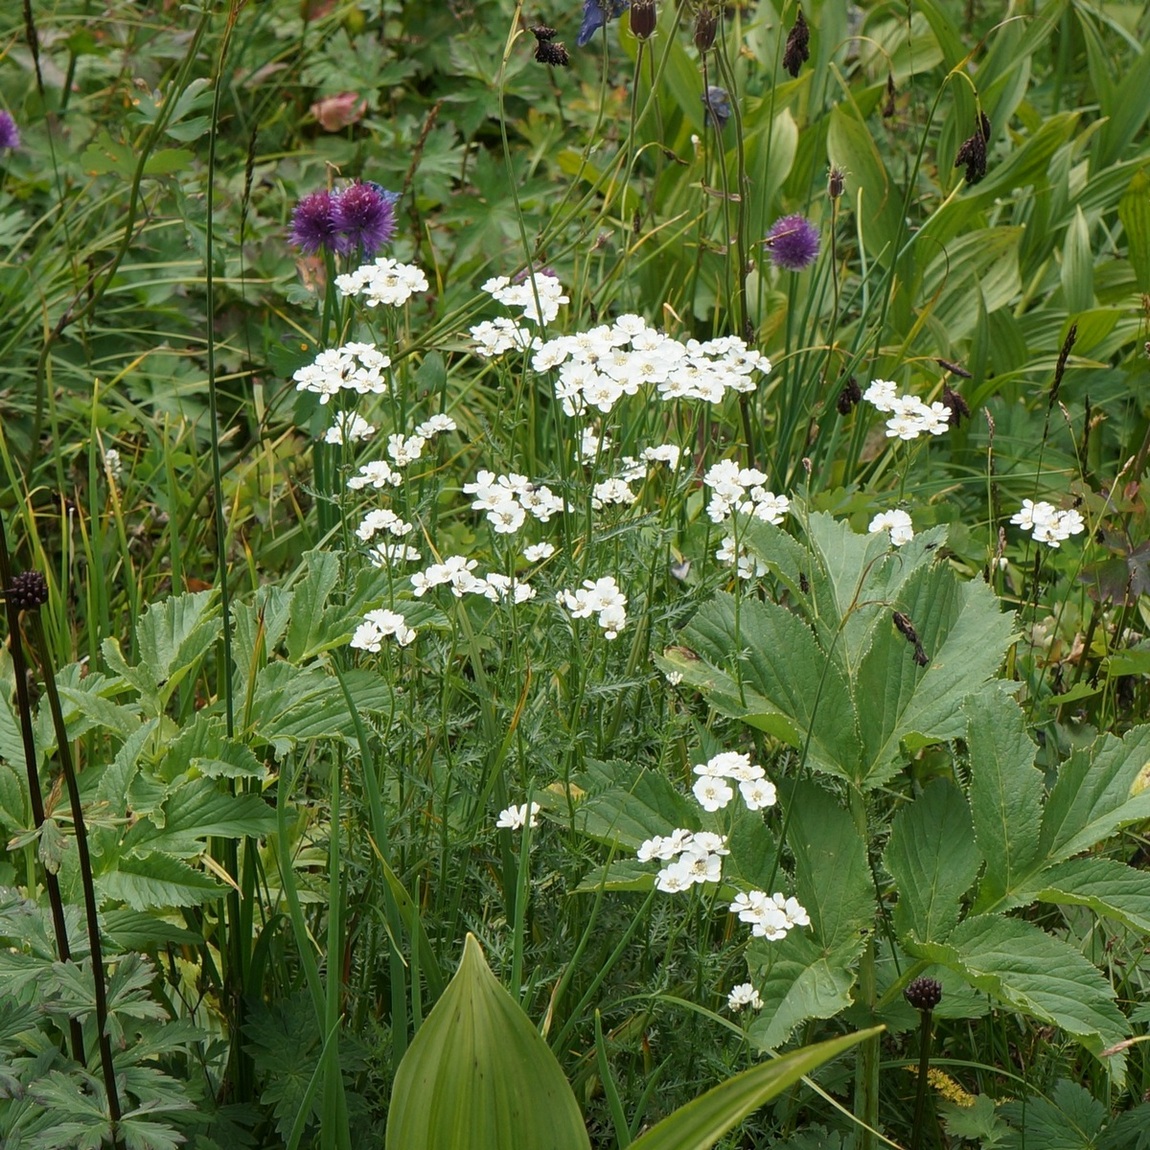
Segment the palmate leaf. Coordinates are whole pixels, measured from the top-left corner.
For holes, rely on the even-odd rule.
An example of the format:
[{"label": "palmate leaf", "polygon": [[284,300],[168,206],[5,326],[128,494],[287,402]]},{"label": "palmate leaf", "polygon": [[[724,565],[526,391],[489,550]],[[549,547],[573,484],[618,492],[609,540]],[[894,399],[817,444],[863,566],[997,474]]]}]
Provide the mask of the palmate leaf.
[{"label": "palmate leaf", "polygon": [[796,616],[777,604],[746,598],[737,603],[731,595],[721,593],[704,605],[684,630],[683,640],[694,656],[680,648],[668,648],[659,666],[681,673],[683,681],[699,689],[715,709],[765,731],[795,747],[803,747],[810,732],[809,759],[813,767],[846,778],[858,757],[858,738],[846,681],[840,669],[823,656],[810,630]]},{"label": "palmate leaf", "polygon": [[962,900],[977,875],[982,859],[976,843],[969,809],[961,791],[946,779],[931,781],[919,799],[896,815],[883,860],[899,891],[893,922],[899,935],[921,941],[943,941],[958,922]]},{"label": "palmate leaf", "polygon": [[[972,985],[1005,1004],[1040,1020],[1060,1027],[1096,1056],[1128,1035],[1128,1023],[1116,1004],[1113,986],[1078,950],[1025,921],[1000,915],[976,915],[959,924],[944,943],[915,944],[907,940],[906,947],[911,954],[951,968]],[[1120,1088],[1125,1074],[1124,1055],[1108,1057],[1107,1064]]]}]

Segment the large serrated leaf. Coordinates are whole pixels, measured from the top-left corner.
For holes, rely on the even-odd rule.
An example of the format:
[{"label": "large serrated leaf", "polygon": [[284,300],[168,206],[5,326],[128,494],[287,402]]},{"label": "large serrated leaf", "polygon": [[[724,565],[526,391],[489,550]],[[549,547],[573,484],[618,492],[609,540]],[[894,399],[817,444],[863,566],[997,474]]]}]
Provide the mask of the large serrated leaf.
[{"label": "large serrated leaf", "polygon": [[719,710],[769,732],[798,748],[808,744],[811,766],[848,778],[859,753],[853,710],[842,671],[823,654],[809,629],[794,615],[776,604],[745,598],[738,602],[723,592],[698,612],[683,633],[684,640],[701,659],[680,658],[671,649],[664,657]]},{"label": "large serrated leaf", "polygon": [[759,1050],[770,1051],[784,1044],[798,1026],[810,1019],[832,1018],[850,1006],[855,977],[855,965],[863,946],[862,937],[827,954],[801,927],[790,931],[785,939],[775,942],[754,941],[748,951],[748,967],[764,1005],[762,1012],[749,1028],[748,1038]]},{"label": "large serrated leaf", "polygon": [[[945,943],[906,947],[913,953],[952,968],[974,986],[1006,1004],[1040,1020],[1063,1028],[1096,1057],[1128,1034],[1128,1023],[1115,1003],[1115,989],[1079,951],[1024,920],[996,915],[980,915],[965,920],[953,931]],[[1106,1060],[1119,1085],[1123,1082],[1125,1062],[1120,1054]]]},{"label": "large serrated leaf", "polygon": [[687,800],[664,775],[648,770],[638,770],[626,764],[606,762],[599,765],[601,770],[613,772],[616,784],[586,800],[575,811],[575,826],[583,833],[602,842],[635,850],[646,840],[657,835],[666,835],[676,828],[699,829],[699,808]]},{"label": "large serrated leaf", "polygon": [[920,797],[896,815],[883,861],[897,884],[898,900],[894,912],[894,925],[900,936],[922,941],[943,941],[958,922],[962,900],[976,876],[982,859],[975,840],[970,812],[961,791],[947,779],[937,779],[928,785]]},{"label": "large serrated leaf", "polygon": [[141,856],[124,856],[117,861],[115,869],[96,876],[97,889],[106,897],[126,903],[132,910],[143,912],[162,907],[178,907],[193,906],[218,897],[225,889],[206,873],[171,855],[156,853]]},{"label": "large serrated leaf", "polygon": [[1134,930],[1150,934],[1150,884],[1145,873],[1113,859],[1099,858],[1077,858],[1055,865],[1039,875],[1026,898],[1055,904],[1087,906],[1096,913],[1122,923]]},{"label": "large serrated leaf", "polygon": [[1150,790],[1135,791],[1135,782],[1150,761],[1150,725],[1129,730],[1121,739],[1111,734],[1101,735],[1088,749],[1076,751],[1060,767],[1058,777],[1046,804],[1041,833],[1041,852],[1051,861],[1060,861],[1102,842],[1121,827],[1150,817]]},{"label": "large serrated leaf", "polygon": [[1024,715],[1015,701],[999,695],[969,701],[965,708],[968,725],[966,736],[970,753],[970,800],[976,838],[986,862],[977,904],[980,910],[1010,897],[1032,871],[1039,856],[1039,833],[1044,792],[1043,776],[1034,766],[1036,747],[1028,736]]}]

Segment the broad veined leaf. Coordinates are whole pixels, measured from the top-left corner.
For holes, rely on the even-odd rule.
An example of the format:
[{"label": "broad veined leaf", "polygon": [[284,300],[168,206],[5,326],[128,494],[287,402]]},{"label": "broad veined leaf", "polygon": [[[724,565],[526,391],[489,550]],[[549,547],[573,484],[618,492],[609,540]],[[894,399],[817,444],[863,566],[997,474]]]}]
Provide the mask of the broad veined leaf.
[{"label": "broad veined leaf", "polygon": [[856,974],[855,965],[864,943],[861,937],[829,953],[822,949],[804,928],[796,927],[783,939],[773,943],[757,939],[750,944],[747,957],[750,974],[764,1004],[762,1011],[749,1028],[748,1037],[760,1050],[771,1051],[784,1044],[799,1025],[812,1018],[831,1018],[849,1007]]},{"label": "broad veined leaf", "polygon": [[1078,206],[1068,226],[1062,250],[1061,282],[1067,310],[1072,314],[1088,310],[1094,305],[1094,253],[1091,247],[1089,228],[1083,210]]},{"label": "broad veined leaf", "polygon": [[1129,730],[1122,738],[1109,734],[1101,735],[1088,749],[1075,751],[1060,767],[1057,780],[1048,798],[1041,831],[1041,852],[1051,861],[1060,861],[1097,845],[1123,826],[1150,817],[1150,790],[1137,790],[1136,782],[1150,761],[1150,725]]},{"label": "broad veined leaf", "polygon": [[270,831],[275,825],[275,812],[256,794],[233,795],[223,792],[210,779],[191,780],[170,792],[162,807],[162,819],[142,818],[129,828],[122,841],[122,850],[125,854],[161,851],[171,855],[193,857],[201,853],[209,837],[257,837]]},{"label": "broad veined leaf", "polygon": [[340,580],[340,563],[338,555],[331,551],[313,550],[304,555],[304,574],[292,585],[293,597],[291,613],[286,635],[288,659],[297,664],[325,649],[338,630],[324,624],[328,613],[328,597]]},{"label": "broad veined leaf", "polygon": [[825,1063],[861,1041],[879,1034],[882,1028],[875,1028],[805,1047],[764,1063],[730,1079],[672,1113],[632,1143],[633,1150],[708,1150],[741,1120]]},{"label": "broad veined leaf", "polygon": [[[1007,1101],[1000,1107],[1000,1114],[1015,1123],[1024,1134],[1024,1145],[1040,1146],[1044,1150],[1095,1150],[1100,1144],[1098,1139],[1108,1119],[1108,1108],[1080,1084],[1063,1079],[1055,1084],[1047,1097],[1032,1096],[1023,1101]],[[1022,1145],[1021,1141],[1007,1145]]]},{"label": "broad veined leaf", "polygon": [[1150,884],[1144,871],[1137,870],[1114,859],[1098,858],[1077,858],[1060,863],[1044,871],[1033,880],[1032,890],[1023,894],[1025,901],[1036,900],[1055,904],[1087,906],[1096,913],[1122,923],[1134,930],[1150,934]]},{"label": "broad veined leaf", "polygon": [[[978,915],[961,922],[943,944],[906,945],[912,954],[949,966],[974,986],[1002,1002],[1041,1021],[1061,1027],[1095,1056],[1125,1038],[1128,1032],[1127,1021],[1116,1005],[1114,988],[1078,950],[1025,921],[999,915]],[[1121,1054],[1106,1060],[1119,1085],[1124,1080],[1125,1064]]]},{"label": "broad veined leaf", "polygon": [[915,649],[893,625],[876,633],[853,688],[865,746],[858,781],[870,789],[889,779],[900,756],[900,743],[911,738],[918,745],[960,737],[964,730],[961,700],[979,691],[1006,689],[988,686],[1000,664],[1012,632],[1013,619],[1000,611],[992,590],[979,579],[961,583],[945,565],[918,570],[902,589],[895,606],[911,621],[928,661],[923,668],[914,659]]},{"label": "broad veined leaf", "polygon": [[963,898],[976,877],[982,858],[975,841],[970,812],[962,792],[950,780],[936,779],[927,786],[920,797],[896,815],[883,861],[897,884],[898,898],[894,912],[894,926],[899,935],[922,941],[943,941],[958,921]]},{"label": "broad veined leaf", "polygon": [[796,747],[805,747],[809,738],[811,766],[848,779],[858,755],[858,737],[846,682],[840,669],[823,654],[809,629],[796,616],[777,604],[746,598],[739,601],[722,592],[698,612],[683,633],[684,642],[698,658],[675,648],[667,649],[661,664],[680,672],[684,680],[699,689],[715,709],[742,720]]},{"label": "broad veined leaf", "polygon": [[833,797],[814,784],[805,783],[793,788],[788,782],[781,786],[781,801],[788,803],[786,839],[794,858],[795,895],[811,916],[811,927],[796,930],[808,930],[825,953],[858,944],[867,931],[873,928],[875,909],[873,879],[867,861],[865,844],[851,816]]},{"label": "broad veined leaf", "polygon": [[1019,905],[1011,897],[1039,862],[1039,833],[1044,793],[1043,775],[1034,767],[1035,746],[1027,734],[1024,715],[1015,701],[998,695],[970,701],[965,708],[968,727],[966,735],[970,754],[970,800],[976,838],[987,864],[979,890],[977,910],[998,904]]},{"label": "broad veined leaf", "polygon": [[626,848],[626,854],[632,854],[645,840],[658,835],[668,835],[674,828],[699,829],[699,807],[689,801],[665,776],[655,771],[637,768],[631,764],[609,761],[595,764],[597,777],[610,776],[615,784],[583,801],[575,810],[575,826],[579,831],[601,842]]},{"label": "broad veined leaf", "polygon": [[1127,257],[1134,272],[1138,290],[1143,293],[1150,292],[1150,175],[1140,169],[1132,177],[1127,191],[1123,196],[1118,206],[1118,214],[1123,226],[1127,244]]},{"label": "broad veined leaf", "polygon": [[465,1146],[472,1150],[589,1150],[590,1144],[578,1104],[553,1053],[525,1013],[493,976],[473,935],[468,935],[459,969],[414,1038],[397,1071],[387,1121],[386,1150],[433,1150]]},{"label": "broad veined leaf", "polygon": [[211,590],[173,596],[150,605],[137,624],[137,639],[140,655],[139,666],[145,668],[165,697],[170,696],[176,685],[197,663],[216,640],[222,624],[215,602],[215,592]]},{"label": "broad veined leaf", "polygon": [[226,889],[208,874],[169,854],[152,853],[139,856],[125,855],[116,860],[115,868],[95,876],[96,887],[104,897],[124,902],[133,910],[142,912],[161,907],[180,907],[196,905],[219,897]]}]

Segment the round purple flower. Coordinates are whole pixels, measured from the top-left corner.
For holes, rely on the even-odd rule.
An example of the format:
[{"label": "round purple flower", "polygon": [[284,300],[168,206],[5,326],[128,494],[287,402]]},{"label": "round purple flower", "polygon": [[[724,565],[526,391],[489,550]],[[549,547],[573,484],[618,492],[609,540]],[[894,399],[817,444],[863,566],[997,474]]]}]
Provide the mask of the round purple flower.
[{"label": "round purple flower", "polygon": [[294,210],[289,235],[290,242],[311,256],[324,248],[333,252],[342,252],[344,243],[335,220],[335,198],[329,191],[319,191],[302,197]]},{"label": "round purple flower", "polygon": [[370,258],[393,237],[395,230],[395,205],[399,194],[389,192],[374,183],[354,183],[334,197],[333,222],[340,233],[343,246],[339,249],[345,253],[360,250],[365,258]]},{"label": "round purple flower", "polygon": [[778,219],[769,230],[764,240],[764,244],[774,265],[785,270],[797,272],[803,270],[812,264],[818,256],[820,245],[819,231],[811,222],[801,215],[793,214]]},{"label": "round purple flower", "polygon": [[13,117],[6,111],[0,110],[0,150],[8,150],[17,148],[20,144],[20,135]]}]

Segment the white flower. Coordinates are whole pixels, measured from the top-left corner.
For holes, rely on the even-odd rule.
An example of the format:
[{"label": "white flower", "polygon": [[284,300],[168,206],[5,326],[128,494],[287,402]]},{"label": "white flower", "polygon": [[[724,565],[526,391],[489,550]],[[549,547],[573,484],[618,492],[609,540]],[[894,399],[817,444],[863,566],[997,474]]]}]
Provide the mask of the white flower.
[{"label": "white flower", "polygon": [[425,444],[425,439],[418,435],[407,437],[400,433],[389,434],[387,450],[396,466],[402,468],[420,458]]},{"label": "white flower", "polygon": [[892,381],[879,379],[872,382],[862,396],[863,400],[869,403],[881,412],[890,412],[894,410],[897,393],[897,384]]},{"label": "white flower", "polygon": [[323,436],[323,441],[329,444],[343,444],[369,438],[375,434],[376,428],[370,424],[357,413],[353,412],[344,412],[337,415],[335,424],[327,430]]},{"label": "white flower", "polygon": [[748,1006],[756,1010],[761,1009],[763,1005],[760,995],[753,985],[748,982],[734,986],[728,996],[728,1006],[731,1011],[738,1012]]},{"label": "white flower", "polygon": [[679,685],[683,679],[682,673],[677,671],[669,671],[665,673],[665,678],[668,684],[675,686]]},{"label": "white flower", "polygon": [[398,486],[402,481],[402,476],[396,471],[385,460],[379,460],[367,464],[361,467],[358,474],[347,481],[348,489],[357,490],[370,486],[377,488],[382,488],[387,485]]},{"label": "white flower", "polygon": [[349,274],[336,276],[336,286],[342,295],[362,295],[367,307],[403,305],[416,291],[427,291],[429,285],[425,274],[416,266],[403,264],[391,258],[379,257],[371,264],[364,265]]},{"label": "white flower", "polygon": [[891,543],[895,546],[901,546],[913,539],[914,533],[912,522],[909,515],[904,511],[897,509],[877,514],[868,525],[868,532],[872,534],[888,530]]},{"label": "white flower", "polygon": [[711,832],[700,831],[695,833],[691,839],[689,846],[702,852],[714,854],[718,856],[724,856],[730,854],[727,845],[727,837]]},{"label": "white flower", "polygon": [[368,557],[373,566],[380,568],[388,567],[400,563],[418,561],[421,557],[420,552],[416,549],[400,543],[383,542],[368,550]]},{"label": "white flower", "polygon": [[734,791],[726,782],[721,779],[710,776],[703,776],[696,780],[692,788],[694,795],[702,807],[709,812],[714,812],[725,807],[733,797]]},{"label": "white flower", "polygon": [[106,449],[103,453],[103,462],[105,473],[110,482],[118,484],[121,480],[122,474],[122,463],[121,454],[115,447]]},{"label": "white flower", "polygon": [[532,563],[541,561],[551,557],[556,552],[556,546],[548,542],[541,542],[539,543],[530,545],[524,549],[523,555],[526,560]]},{"label": "white flower", "polygon": [[528,821],[532,828],[539,826],[537,815],[541,809],[540,804],[533,801],[530,805],[530,813],[526,804],[517,806],[513,805],[501,811],[495,827],[514,830],[521,829]]},{"label": "white flower", "polygon": [[437,434],[457,430],[457,425],[453,417],[440,413],[430,417],[415,428],[414,435],[425,439],[430,438]]},{"label": "white flower", "polygon": [[482,322],[471,327],[470,333],[476,342],[475,353],[484,358],[491,358],[513,349],[525,349],[531,347],[535,338],[530,330],[505,317],[499,317],[493,320]]},{"label": "white flower", "polygon": [[1075,509],[1058,510],[1051,504],[1044,501],[1034,502],[1027,499],[1020,510],[1011,518],[1011,522],[1020,525],[1022,529],[1032,531],[1035,541],[1048,544],[1051,548],[1058,548],[1061,542],[1085,530],[1085,522],[1080,512]]},{"label": "white flower", "polygon": [[512,500],[505,500],[488,509],[486,515],[489,522],[496,533],[505,534],[514,534],[522,525],[526,517],[526,513],[520,504]]},{"label": "white flower", "polygon": [[740,793],[748,809],[752,811],[775,805],[777,799],[776,787],[766,779],[742,780],[738,784]]},{"label": "white flower", "polygon": [[668,893],[678,893],[688,889],[693,885],[694,881],[680,861],[676,860],[660,870],[656,877],[656,890]]},{"label": "white flower", "polygon": [[717,883],[721,881],[722,860],[718,854],[712,854],[698,848],[698,836],[692,847],[681,855],[677,864],[694,883]]},{"label": "white flower", "polygon": [[408,646],[416,636],[416,631],[408,626],[403,615],[386,609],[368,611],[363,621],[357,628],[350,642],[350,647],[376,652],[380,651],[383,638],[392,636],[400,646]]}]

